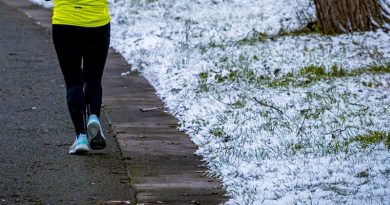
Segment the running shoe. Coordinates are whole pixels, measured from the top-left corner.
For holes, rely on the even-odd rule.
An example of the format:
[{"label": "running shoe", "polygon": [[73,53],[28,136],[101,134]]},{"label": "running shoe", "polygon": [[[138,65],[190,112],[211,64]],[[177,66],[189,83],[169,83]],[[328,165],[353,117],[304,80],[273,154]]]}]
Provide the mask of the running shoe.
[{"label": "running shoe", "polygon": [[88,135],[90,139],[90,147],[95,150],[97,150],[104,149],[106,146],[106,140],[103,134],[102,128],[98,118],[95,114],[91,114],[88,119],[87,128]]},{"label": "running shoe", "polygon": [[79,134],[78,136],[77,134],[75,141],[71,147],[69,149],[69,154],[84,154],[88,152],[89,152],[89,148],[87,135],[85,134]]}]

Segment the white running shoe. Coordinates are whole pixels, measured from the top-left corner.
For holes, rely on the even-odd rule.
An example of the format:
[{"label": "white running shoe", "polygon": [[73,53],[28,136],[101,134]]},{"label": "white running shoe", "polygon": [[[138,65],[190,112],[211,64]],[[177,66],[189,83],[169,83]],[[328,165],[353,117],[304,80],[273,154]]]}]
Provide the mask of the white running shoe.
[{"label": "white running shoe", "polygon": [[87,128],[88,135],[90,138],[90,147],[95,150],[105,149],[104,148],[106,147],[106,140],[103,134],[102,128],[98,118],[95,114],[91,114],[88,119]]},{"label": "white running shoe", "polygon": [[86,134],[78,134],[80,135],[76,136],[75,142],[73,144],[69,149],[69,154],[84,154],[88,152],[89,152],[89,146],[88,139]]}]

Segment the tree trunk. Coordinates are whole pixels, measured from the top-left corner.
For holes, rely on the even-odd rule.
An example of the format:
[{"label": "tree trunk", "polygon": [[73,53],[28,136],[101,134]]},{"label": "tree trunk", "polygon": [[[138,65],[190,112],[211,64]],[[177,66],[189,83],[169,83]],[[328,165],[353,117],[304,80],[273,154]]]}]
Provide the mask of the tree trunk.
[{"label": "tree trunk", "polygon": [[317,15],[317,23],[319,31],[320,31],[326,34],[333,34],[346,33],[356,31],[364,31],[375,30],[379,28],[388,29],[390,18],[390,0],[315,0],[316,11]]}]

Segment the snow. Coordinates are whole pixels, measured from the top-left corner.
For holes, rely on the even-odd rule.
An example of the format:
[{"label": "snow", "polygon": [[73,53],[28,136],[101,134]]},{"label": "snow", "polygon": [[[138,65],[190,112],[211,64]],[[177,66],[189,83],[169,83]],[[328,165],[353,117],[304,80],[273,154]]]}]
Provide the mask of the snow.
[{"label": "snow", "polygon": [[52,8],[53,6],[53,1],[49,0],[30,0],[30,1],[35,3],[45,8]]},{"label": "snow", "polygon": [[[210,174],[221,179],[229,197],[227,204],[390,204],[390,152],[384,140],[364,145],[355,140],[357,136],[378,132],[389,133],[390,111],[390,72],[375,72],[367,68],[390,65],[390,32],[380,31],[327,36],[318,34],[300,35],[278,35],[301,28],[316,15],[312,0],[189,0],[185,1],[167,0],[109,0],[112,19],[112,47],[122,54],[154,87],[168,109],[179,121],[179,128],[187,133],[198,147],[197,154],[201,155],[210,170]],[[335,68],[348,74],[342,76],[329,76],[314,78],[302,71],[311,66],[323,67],[328,74]],[[389,4],[384,0],[381,5]],[[45,1],[33,0],[40,3]]]}]

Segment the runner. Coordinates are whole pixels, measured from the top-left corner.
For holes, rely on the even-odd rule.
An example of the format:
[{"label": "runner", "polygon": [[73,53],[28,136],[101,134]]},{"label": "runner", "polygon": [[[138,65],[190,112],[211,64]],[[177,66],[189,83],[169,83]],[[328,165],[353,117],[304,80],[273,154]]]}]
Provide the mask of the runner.
[{"label": "runner", "polygon": [[102,98],[102,90],[101,81],[109,47],[110,37],[110,18],[108,8],[108,4],[106,0],[54,0],[54,5],[52,21],[53,33],[53,41],[66,86],[66,96],[68,105],[68,109],[76,132],[76,138],[74,143],[69,150],[69,154],[80,154],[89,152],[90,148],[98,150],[106,148],[106,141],[99,121]]}]

